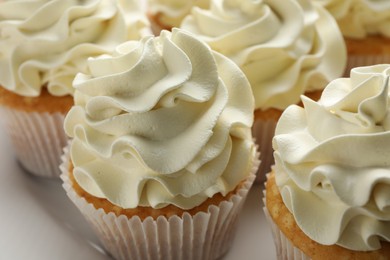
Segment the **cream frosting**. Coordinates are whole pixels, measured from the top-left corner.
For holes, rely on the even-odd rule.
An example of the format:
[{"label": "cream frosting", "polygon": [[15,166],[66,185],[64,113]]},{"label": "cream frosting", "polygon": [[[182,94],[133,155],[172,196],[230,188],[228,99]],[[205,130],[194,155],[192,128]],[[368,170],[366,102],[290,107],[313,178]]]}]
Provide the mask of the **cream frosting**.
[{"label": "cream frosting", "polygon": [[300,95],[305,92],[321,89],[331,80],[342,75],[346,64],[346,51],[343,38],[333,17],[319,5],[314,6],[307,0],[266,0],[262,1],[244,0],[212,0],[210,9],[204,10],[197,8],[192,8],[192,14],[186,17],[180,28],[190,31],[205,41],[215,50],[232,59],[244,72],[251,83],[255,98],[255,109],[264,109],[271,108],[284,109],[289,105],[299,102]]},{"label": "cream frosting", "polygon": [[336,19],[344,36],[352,38],[363,38],[369,35],[381,35],[386,37],[390,37],[390,2],[387,0],[314,0],[325,7]]},{"label": "cream frosting", "polygon": [[48,91],[53,95],[58,96],[73,94],[72,82],[77,72],[86,70],[86,61],[88,57],[100,55],[113,50],[116,45],[131,39],[138,40],[147,32],[148,22],[146,16],[142,14],[137,3],[132,1],[92,0],[77,1],[73,0],[19,0],[0,2],[0,85],[7,89],[23,96],[38,96],[43,86],[47,86]]},{"label": "cream frosting", "polygon": [[351,78],[343,78],[332,81],[324,90],[320,100],[315,102],[302,95],[304,108],[294,105],[285,110],[278,123],[273,141],[275,164],[276,180],[285,204],[294,216],[299,227],[312,239],[322,244],[328,245],[337,244],[352,250],[365,251],[379,249],[381,240],[390,242],[390,112],[389,86],[390,65],[378,65],[374,66],[356,68],[351,71]]},{"label": "cream frosting", "polygon": [[184,17],[190,13],[192,7],[208,8],[210,0],[185,0],[187,1],[179,0],[147,0],[149,12],[154,15],[160,15],[160,18],[163,23],[172,27],[179,27]]},{"label": "cream frosting", "polygon": [[68,114],[65,120],[65,131],[69,136],[74,137],[71,148],[71,157],[73,161],[75,178],[82,188],[94,196],[104,198],[123,208],[133,208],[139,206],[147,206],[159,208],[172,204],[184,209],[193,208],[218,192],[225,196],[251,173],[255,150],[251,134],[253,119],[254,102],[249,83],[245,76],[233,62],[219,54],[212,52],[208,46],[190,35],[175,28],[172,33],[163,30],[159,37],[146,37],[139,41],[130,41],[120,45],[112,55],[104,55],[95,59],[89,59],[88,64],[91,74],[78,74],[75,79],[75,105]]}]

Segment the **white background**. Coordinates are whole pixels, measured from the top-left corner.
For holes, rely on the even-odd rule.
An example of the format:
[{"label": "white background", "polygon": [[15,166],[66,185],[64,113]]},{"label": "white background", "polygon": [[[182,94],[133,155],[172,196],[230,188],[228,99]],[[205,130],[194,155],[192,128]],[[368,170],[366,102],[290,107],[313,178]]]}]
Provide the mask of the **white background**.
[{"label": "white background", "polygon": [[[102,251],[98,241],[77,209],[68,199],[61,185],[61,180],[51,180],[34,177],[25,172],[20,168],[14,155],[10,141],[3,127],[2,119],[0,118],[0,239],[0,260],[17,259],[62,260],[95,259],[112,259]],[[262,185],[255,185],[250,192],[239,221],[239,225],[233,246],[223,260],[276,259],[274,247],[271,234],[262,210]]]}]

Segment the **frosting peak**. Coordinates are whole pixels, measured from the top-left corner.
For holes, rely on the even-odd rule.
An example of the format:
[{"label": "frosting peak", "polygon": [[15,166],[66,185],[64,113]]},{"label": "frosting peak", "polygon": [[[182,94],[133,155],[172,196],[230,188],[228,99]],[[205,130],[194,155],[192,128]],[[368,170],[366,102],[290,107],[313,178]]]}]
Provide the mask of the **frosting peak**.
[{"label": "frosting peak", "polygon": [[226,194],[231,191],[249,174],[255,150],[250,131],[253,120],[253,99],[248,82],[240,70],[228,59],[212,51],[203,43],[186,33],[175,29],[172,34],[164,30],[159,37],[146,37],[137,42],[133,41],[127,42],[119,46],[114,53],[88,60],[89,74],[79,74],[75,79],[75,105],[68,114],[65,121],[65,129],[68,135],[74,137],[71,154],[75,168],[74,175],[80,186],[93,195],[105,198],[124,208],[131,208],[139,206],[149,206],[159,208],[172,204],[185,209],[195,207],[216,193]]},{"label": "frosting peak", "polygon": [[310,238],[322,244],[328,245],[337,244],[353,250],[368,251],[380,248],[380,240],[390,242],[390,140],[389,65],[376,65],[376,66],[356,68],[352,70],[351,77],[334,80],[324,90],[320,100],[316,102],[302,96],[304,107],[291,106],[284,112],[277,126],[273,142],[276,165],[276,180],[285,203],[300,227]]},{"label": "frosting peak", "polygon": [[72,81],[77,72],[86,70],[85,60],[91,56],[96,56],[112,50],[118,44],[130,39],[139,39],[146,31],[147,20],[145,16],[141,15],[138,5],[134,2],[125,4],[121,1],[101,0],[86,0],[82,1],[68,0],[55,0],[51,1],[37,0],[29,1],[23,0],[0,2],[0,85],[18,94],[25,96],[39,96],[42,87],[47,87],[49,92],[53,95],[58,96],[73,94]]}]

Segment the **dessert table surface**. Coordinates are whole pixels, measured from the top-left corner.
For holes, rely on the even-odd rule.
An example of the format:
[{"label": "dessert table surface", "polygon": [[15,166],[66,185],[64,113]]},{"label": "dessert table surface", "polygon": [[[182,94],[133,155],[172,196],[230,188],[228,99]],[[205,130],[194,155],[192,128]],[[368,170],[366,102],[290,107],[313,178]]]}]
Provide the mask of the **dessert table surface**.
[{"label": "dessert table surface", "polygon": [[[65,260],[92,259],[97,260],[111,259],[103,250],[100,243],[74,205],[68,199],[59,180],[44,179],[35,177],[25,172],[19,165],[14,155],[11,143],[0,118],[0,163],[1,167],[0,182],[0,260],[13,259],[35,259],[44,260],[48,259]],[[276,259],[274,246],[270,229],[267,225],[263,211],[262,195],[263,185],[256,184],[252,188],[240,216],[236,236],[231,249],[222,259],[227,260]]]}]

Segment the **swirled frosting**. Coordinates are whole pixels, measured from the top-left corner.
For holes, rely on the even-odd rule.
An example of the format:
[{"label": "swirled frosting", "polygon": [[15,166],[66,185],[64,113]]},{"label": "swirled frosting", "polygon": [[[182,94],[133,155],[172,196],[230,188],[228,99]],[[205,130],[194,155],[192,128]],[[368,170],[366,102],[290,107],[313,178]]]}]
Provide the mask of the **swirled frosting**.
[{"label": "swirled frosting", "polygon": [[190,13],[192,7],[196,6],[202,8],[208,8],[210,0],[185,0],[187,1],[179,0],[147,0],[149,12],[154,15],[161,15],[161,20],[163,23],[172,27],[179,27],[184,17]]},{"label": "swirled frosting", "polygon": [[140,39],[143,33],[146,33],[147,18],[140,11],[136,2],[129,1],[95,0],[18,0],[14,1],[0,1],[0,85],[11,91],[23,96],[39,96],[42,87],[46,87],[51,94],[57,96],[73,94],[72,82],[77,72],[86,70],[86,61],[88,57],[100,55],[113,50],[116,45],[131,39]]},{"label": "swirled frosting", "polygon": [[390,110],[389,87],[390,65],[375,65],[377,66],[355,68],[351,72],[351,78],[343,78],[332,81],[324,90],[319,103],[302,96],[305,109],[294,105],[285,110],[277,126],[273,143],[276,166],[276,180],[285,204],[294,216],[299,227],[312,239],[322,244],[328,245],[337,244],[353,250],[366,251],[379,249],[381,240],[390,242]]},{"label": "swirled frosting", "polygon": [[163,30],[160,37],[147,37],[139,41],[131,41],[120,45],[112,55],[106,55],[87,61],[91,74],[79,74],[75,79],[75,105],[68,114],[65,120],[65,129],[68,135],[74,137],[71,149],[71,156],[75,168],[73,172],[76,180],[84,190],[97,197],[105,198],[123,208],[133,208],[139,206],[147,206],[158,208],[171,204],[184,209],[193,208],[218,192],[225,196],[250,174],[255,151],[250,129],[253,122],[254,101],[248,81],[235,64],[228,59],[210,50],[207,45],[184,32],[174,29],[172,33]]},{"label": "swirled frosting", "polygon": [[386,37],[390,37],[390,2],[387,0],[314,0],[325,7],[336,19],[344,36],[352,38],[363,38],[369,35],[381,35]]},{"label": "swirled frosting", "polygon": [[299,102],[300,95],[307,91],[322,89],[329,81],[342,75],[346,64],[346,53],[344,41],[335,21],[332,16],[319,6],[314,6],[307,0],[265,0],[261,1],[245,0],[212,0],[210,9],[204,10],[197,8],[192,8],[192,14],[186,17],[180,28],[190,31],[208,43],[215,50],[232,59],[244,71],[250,82],[254,93],[256,109],[264,109],[271,108],[284,109],[289,105]]}]

